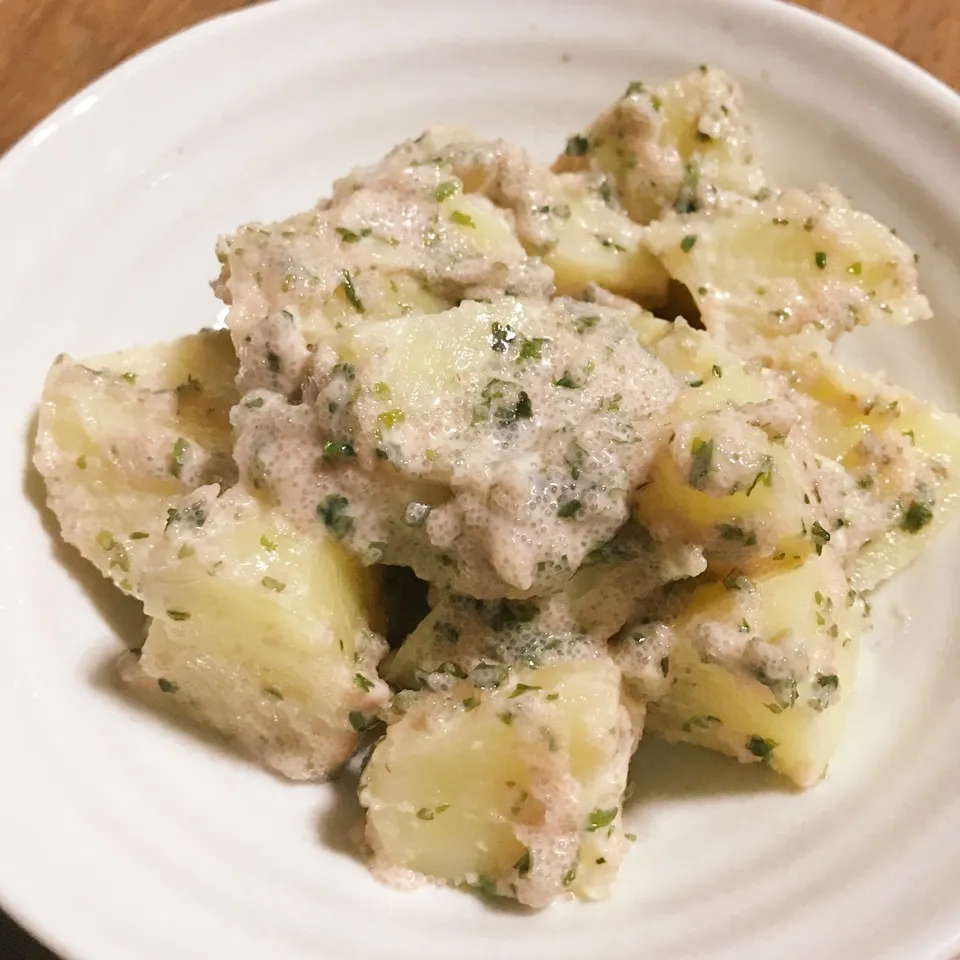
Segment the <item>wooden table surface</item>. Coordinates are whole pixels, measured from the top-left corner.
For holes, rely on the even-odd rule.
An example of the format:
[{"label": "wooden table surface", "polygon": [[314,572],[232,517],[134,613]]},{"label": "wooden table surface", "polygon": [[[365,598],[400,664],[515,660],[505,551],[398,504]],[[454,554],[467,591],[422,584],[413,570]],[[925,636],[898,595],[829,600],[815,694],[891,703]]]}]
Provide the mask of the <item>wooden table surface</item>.
[{"label": "wooden table surface", "polygon": [[[212,15],[249,5],[253,0],[0,0],[0,155],[64,99],[120,61],[173,32]],[[878,39],[960,91],[960,0],[800,0],[801,4]],[[57,960],[54,955],[36,943],[0,912],[0,957],[12,960]]]}]

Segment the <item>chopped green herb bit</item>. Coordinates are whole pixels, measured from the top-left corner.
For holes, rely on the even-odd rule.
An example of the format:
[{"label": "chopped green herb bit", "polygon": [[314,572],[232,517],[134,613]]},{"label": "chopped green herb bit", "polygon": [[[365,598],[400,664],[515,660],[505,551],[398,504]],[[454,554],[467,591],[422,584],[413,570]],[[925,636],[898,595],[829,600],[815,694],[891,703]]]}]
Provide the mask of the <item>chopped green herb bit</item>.
[{"label": "chopped green herb bit", "polygon": [[588,139],[585,136],[577,134],[570,137],[567,141],[564,153],[568,156],[585,156],[589,151],[590,147]]},{"label": "chopped green herb bit", "polygon": [[823,251],[817,251],[814,258],[817,268],[821,270],[825,269],[827,264],[827,254]]},{"label": "chopped green herb bit", "polygon": [[722,378],[723,374],[722,369],[719,365],[714,364],[712,367],[712,372],[714,377],[718,378]]},{"label": "chopped green herb bit", "polygon": [[177,556],[178,559],[185,559],[194,555],[195,551],[193,547],[188,544],[183,544],[178,551]]},{"label": "chopped green herb bit", "polygon": [[532,416],[532,407],[530,399],[526,392],[521,391],[516,405],[514,409],[514,419],[530,419]]},{"label": "chopped green herb bit", "polygon": [[475,228],[476,226],[475,222],[469,214],[457,209],[452,211],[449,218],[452,223],[469,228]]},{"label": "chopped green herb bit", "polygon": [[268,350],[267,357],[267,363],[270,371],[275,374],[280,374],[282,367],[281,360],[278,354]]},{"label": "chopped green herb bit", "polygon": [[433,811],[432,811],[427,808],[420,808],[416,814],[417,818],[424,821],[432,821],[435,815]]},{"label": "chopped green herb bit", "polygon": [[711,469],[714,450],[714,440],[705,441],[699,437],[692,440],[691,451],[691,464],[688,479],[689,485],[695,489],[702,489]]},{"label": "chopped green herb bit", "polygon": [[434,197],[437,202],[442,202],[456,194],[460,190],[460,185],[458,181],[452,180],[440,183],[434,191]]},{"label": "chopped green herb bit", "polygon": [[681,250],[686,253],[690,251],[697,242],[697,237],[694,235],[687,235],[682,240],[680,244]]},{"label": "chopped green herb bit", "polygon": [[903,517],[900,527],[911,534],[915,534],[932,521],[933,513],[931,508],[927,505],[918,501],[912,501]]},{"label": "chopped green herb bit", "polygon": [[822,554],[823,546],[830,541],[831,537],[829,531],[828,533],[818,521],[815,521],[811,527],[811,534],[817,555]]},{"label": "chopped green herb bit", "polygon": [[126,372],[121,375],[121,378],[129,384],[135,384],[137,379],[137,374],[130,372]]},{"label": "chopped green herb bit", "polygon": [[737,524],[726,523],[722,523],[717,525],[716,529],[723,540],[738,542],[745,546],[754,546],[757,542],[757,538],[755,533],[746,531],[743,527]]},{"label": "chopped green herb bit", "polygon": [[847,272],[852,275],[856,276],[860,276],[862,273],[862,262],[854,262],[847,268]]},{"label": "chopped green herb bit", "polygon": [[640,81],[631,81],[626,89],[624,96],[631,96],[637,94],[646,92],[646,87],[644,83]]},{"label": "chopped green herb bit", "polygon": [[141,540],[146,539],[150,536],[148,532],[140,531],[135,531],[130,534],[130,540]]},{"label": "chopped green herb bit", "polygon": [[662,108],[662,100],[657,94],[652,94],[650,100],[651,98],[651,105],[655,111],[660,112]]},{"label": "chopped green herb bit", "polygon": [[385,382],[379,381],[374,384],[373,391],[377,399],[388,400],[391,398],[391,389]]},{"label": "chopped green herb bit", "polygon": [[317,508],[318,517],[329,531],[338,539],[342,539],[353,530],[353,517],[345,512],[350,502],[340,494],[329,494]]},{"label": "chopped green herb bit", "polygon": [[256,409],[261,408],[264,404],[264,397],[256,397],[244,402],[244,407],[248,409]]},{"label": "chopped green herb bit", "polygon": [[548,338],[539,337],[529,338],[524,338],[518,356],[515,362],[519,364],[524,361],[533,359],[538,360],[542,359],[542,349],[544,344],[548,342]]},{"label": "chopped green herb bit", "polygon": [[768,465],[756,475],[746,493],[748,497],[752,494],[758,483],[762,482],[765,486],[770,487],[772,483],[772,463],[768,463]]},{"label": "chopped green herb bit", "polygon": [[512,699],[522,695],[527,692],[543,690],[541,686],[533,685],[529,685],[521,682],[519,682],[511,693],[509,698]]},{"label": "chopped green herb bit", "polygon": [[552,385],[559,388],[570,389],[579,389],[579,386],[572,378],[569,371],[565,370],[562,376],[552,380]]},{"label": "chopped green herb bit", "polygon": [[285,589],[285,584],[282,582],[270,576],[265,576],[261,582],[263,587],[274,591],[281,594]]},{"label": "chopped green herb bit", "polygon": [[360,711],[350,711],[348,715],[348,719],[352,727],[357,733],[361,733],[367,730],[376,723],[376,717],[368,717]]},{"label": "chopped green herb bit", "polygon": [[545,695],[545,699],[550,702],[554,702],[560,699],[560,694],[556,692]]},{"label": "chopped green herb bit", "polygon": [[487,899],[495,898],[497,895],[497,886],[493,879],[486,875],[479,875],[474,889],[478,894]]},{"label": "chopped green herb bit", "polygon": [[526,850],[524,854],[513,864],[514,869],[515,869],[520,877],[526,876],[530,871],[532,864],[532,859],[530,851]]},{"label": "chopped green herb bit", "polygon": [[270,552],[276,552],[276,545],[265,535],[260,536],[260,545],[265,549]]},{"label": "chopped green herb bit", "polygon": [[372,233],[372,228],[366,227],[362,228],[358,233],[348,228],[339,226],[335,228],[337,233],[344,242],[352,244],[358,242],[363,238],[369,237]]},{"label": "chopped green herb bit", "polygon": [[818,686],[829,692],[833,692],[839,689],[839,680],[837,674],[818,674],[815,681]]},{"label": "chopped green herb bit", "polygon": [[87,467],[87,458],[85,455],[81,455],[76,458],[75,463],[78,469],[85,470]]},{"label": "chopped green herb bit", "polygon": [[365,677],[362,673],[355,673],[353,676],[353,685],[360,688],[365,693],[369,693],[373,688],[373,682],[369,677]]},{"label": "chopped green herb bit", "polygon": [[377,420],[378,425],[384,429],[391,429],[405,421],[405,413],[400,409],[393,409],[385,412],[378,415]]},{"label": "chopped green herb bit", "polygon": [[344,269],[341,273],[341,285],[345,297],[358,313],[363,314],[366,312],[366,308],[357,293],[350,273]]},{"label": "chopped green herb bit", "polygon": [[598,809],[593,811],[589,814],[586,828],[588,832],[595,832],[612,824],[618,813],[618,808],[614,807],[609,809]]},{"label": "chopped green herb bit", "polygon": [[347,458],[355,458],[355,452],[354,447],[349,442],[331,441],[324,442],[323,453],[323,458],[324,462],[329,462]]},{"label": "chopped green herb bit", "polygon": [[577,872],[577,866],[573,865],[563,876],[562,881],[564,887],[568,887],[573,883],[576,878]]},{"label": "chopped green herb bit", "polygon": [[171,694],[178,692],[179,688],[178,684],[165,678],[161,677],[157,681],[159,689],[164,693]]},{"label": "chopped green herb bit", "polygon": [[689,383],[688,386],[692,388],[697,388],[703,386],[704,382],[702,379],[698,379]]},{"label": "chopped green herb bit", "polygon": [[763,761],[768,761],[774,750],[779,745],[776,741],[758,736],[752,736],[747,741],[746,746],[750,753]]},{"label": "chopped green herb bit", "polygon": [[582,511],[582,504],[580,500],[576,499],[572,499],[564,502],[558,506],[557,515],[562,519],[575,519]]},{"label": "chopped green herb bit", "polygon": [[186,621],[190,619],[191,615],[189,612],[177,609],[167,609],[166,614],[171,620],[178,621]]},{"label": "chopped green herb bit", "polygon": [[475,709],[479,706],[479,701],[473,697],[469,697],[460,702],[461,704],[467,712],[469,712]]},{"label": "chopped green herb bit", "polygon": [[170,471],[174,477],[179,478],[182,470],[189,447],[189,442],[180,436],[174,443],[171,456],[170,467]]},{"label": "chopped green herb bit", "polygon": [[102,530],[97,533],[95,539],[96,543],[104,550],[107,551],[112,550],[115,544],[114,536],[110,531]]},{"label": "chopped green herb bit", "polygon": [[600,321],[600,317],[595,315],[578,317],[574,322],[574,327],[577,333],[581,334],[588,330],[593,328]]}]

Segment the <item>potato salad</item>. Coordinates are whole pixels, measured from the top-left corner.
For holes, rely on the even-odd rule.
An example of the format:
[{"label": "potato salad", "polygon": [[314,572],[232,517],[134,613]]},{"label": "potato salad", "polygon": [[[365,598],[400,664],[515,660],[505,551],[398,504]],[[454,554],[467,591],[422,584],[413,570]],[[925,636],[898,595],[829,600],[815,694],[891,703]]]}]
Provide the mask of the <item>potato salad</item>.
[{"label": "potato salad", "polygon": [[130,689],[220,735],[276,775],[324,781],[357,756],[364,851],[376,876],[403,887],[433,881],[541,908],[561,898],[604,899],[633,840],[621,818],[631,759],[642,735],[695,744],[772,770],[805,789],[825,776],[854,693],[859,640],[870,623],[869,593],[915,558],[957,510],[960,487],[960,421],[871,372],[841,367],[831,349],[842,333],[875,322],[905,326],[931,317],[908,245],[832,187],[785,188],[765,176],[737,83],[707,66],[661,86],[632,81],[612,106],[564,143],[552,165],[535,161],[523,148],[462,129],[433,128],[335,182],[328,197],[278,223],[251,223],[218,240],[215,293],[226,306],[226,328],[83,360],[58,356],[44,385],[34,457],[64,538],[121,590],[143,602],[146,637],[119,665]]}]

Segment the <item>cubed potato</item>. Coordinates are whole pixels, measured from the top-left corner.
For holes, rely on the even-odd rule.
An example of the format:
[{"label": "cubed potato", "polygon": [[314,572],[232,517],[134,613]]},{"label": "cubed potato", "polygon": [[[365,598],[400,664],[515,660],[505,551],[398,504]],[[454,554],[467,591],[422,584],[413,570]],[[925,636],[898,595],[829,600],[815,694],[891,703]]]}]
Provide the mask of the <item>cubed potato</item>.
[{"label": "cubed potato", "polygon": [[592,123],[585,133],[571,137],[554,168],[558,171],[599,169],[614,177],[621,199],[633,219],[642,225],[660,217],[670,208],[682,213],[723,204],[731,193],[735,198],[756,196],[766,183],[757,159],[750,124],[743,112],[741,88],[724,72],[703,67],[696,72],[662,85],[648,85],[639,81],[630,82],[623,96]]},{"label": "cubed potato", "polygon": [[561,209],[566,216],[555,218],[557,242],[543,254],[544,262],[554,270],[557,293],[581,297],[590,284],[596,284],[614,293],[655,307],[666,300],[668,277],[660,263],[641,242],[644,231],[580,174],[565,174],[556,178],[557,203],[552,209]]},{"label": "cubed potato", "polygon": [[128,675],[134,683],[168,693],[172,706],[232,739],[242,750],[269,768],[293,779],[317,779],[331,774],[352,754],[360,733],[389,695],[375,668],[387,647],[371,627],[380,621],[377,574],[348,557],[331,538],[318,542],[296,531],[276,509],[267,507],[237,487],[219,496],[215,485],[192,492],[172,512],[142,574],[144,606],[153,623],[137,662],[129,666]]},{"label": "cubed potato", "polygon": [[881,526],[848,561],[848,573],[858,590],[870,590],[911,563],[937,533],[952,521],[960,505],[960,417],[944,412],[873,375],[848,370],[825,358],[811,358],[795,368],[790,384],[814,400],[810,433],[819,452],[839,462],[847,471],[862,497],[877,504]]},{"label": "cubed potato", "polygon": [[[276,394],[251,397],[235,410],[236,457],[250,483],[260,483],[304,525],[324,523],[365,561],[411,566],[419,576],[450,590],[486,599],[546,594],[574,573],[590,550],[611,538],[629,515],[629,496],[670,428],[663,417],[677,389],[667,369],[639,345],[627,313],[618,309],[561,297],[544,304],[504,296],[489,303],[469,301],[436,317],[408,316],[341,330],[337,351],[319,356],[305,403],[278,405]],[[323,504],[335,504],[338,520]]]},{"label": "cubed potato", "polygon": [[620,673],[606,656],[507,671],[492,682],[488,674],[458,681],[445,693],[409,694],[405,709],[373,751],[361,778],[360,799],[367,812],[366,835],[378,874],[407,870],[444,883],[470,886],[485,895],[511,896],[532,907],[543,907],[568,892],[584,900],[606,897],[628,845],[619,817],[634,735],[626,709],[620,703]]},{"label": "cubed potato", "polygon": [[832,340],[853,327],[881,319],[904,325],[931,316],[928,300],[919,293],[914,255],[907,245],[869,215],[853,209],[841,193],[823,186],[813,193],[792,190],[726,214],[701,214],[665,219],[649,227],[644,241],[674,279],[684,284],[694,297],[705,327],[742,351],[768,355],[773,348],[763,341],[806,333]]},{"label": "cubed potato", "polygon": [[34,462],[47,484],[48,503],[59,521],[64,539],[128,593],[139,596],[141,572],[147,556],[162,532],[168,511],[185,492],[210,481],[232,481],[236,472],[231,459],[230,408],[238,400],[234,380],[237,364],[227,331],[207,331],[173,341],[76,362],[64,355],[57,359],[47,376],[39,412]]},{"label": "cubed potato", "polygon": [[678,318],[652,348],[654,353],[678,379],[682,386],[674,406],[677,417],[687,419],[730,406],[740,406],[763,403],[775,398],[778,390],[759,364],[742,358],[725,347],[705,331],[691,328],[682,318]]},{"label": "cubed potato", "polygon": [[396,166],[391,160],[387,172],[368,171],[369,180],[312,209],[272,224],[249,224],[219,241],[218,254],[223,269],[213,288],[229,307],[227,319],[240,362],[240,387],[245,391],[266,387],[293,398],[306,376],[309,355],[339,331],[374,321],[412,314],[438,313],[467,298],[511,295],[546,297],[552,290],[552,272],[541,263],[530,259],[518,240],[510,217],[484,196],[463,193],[463,185],[447,163]]},{"label": "cubed potato", "polygon": [[[773,442],[764,430],[752,423],[749,412],[731,407],[675,423],[673,439],[656,461],[649,480],[636,493],[633,517],[650,528],[656,538],[701,546],[711,561],[751,569],[773,557],[803,558],[812,550],[815,518],[801,461],[787,445]],[[712,377],[711,384],[722,385],[724,378]],[[687,388],[696,397],[703,388]]]},{"label": "cubed potato", "polygon": [[849,585],[837,558],[829,547],[800,564],[789,564],[751,581],[735,570],[722,581],[697,587],[672,623],[665,625],[673,642],[663,643],[663,627],[651,622],[625,628],[615,649],[629,689],[642,697],[650,688],[650,650],[656,652],[655,673],[666,679],[647,711],[648,729],[661,732],[668,740],[691,742],[732,755],[743,762],[764,762],[802,787],[811,786],[823,776],[839,741],[854,685],[858,640],[866,623],[863,600]]}]

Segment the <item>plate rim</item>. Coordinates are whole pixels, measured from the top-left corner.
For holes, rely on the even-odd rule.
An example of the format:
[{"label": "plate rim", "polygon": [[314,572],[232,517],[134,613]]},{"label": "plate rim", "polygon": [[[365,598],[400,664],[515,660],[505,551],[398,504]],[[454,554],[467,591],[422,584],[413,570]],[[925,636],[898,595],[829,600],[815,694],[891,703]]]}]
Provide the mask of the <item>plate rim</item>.
[{"label": "plate rim", "polygon": [[[214,14],[179,30],[130,55],[65,99],[11,144],[0,157],[0,189],[13,180],[42,144],[59,141],[60,135],[73,129],[80,115],[73,109],[87,97],[111,98],[129,77],[162,67],[167,59],[192,45],[202,44],[222,31],[260,20],[264,23],[289,16],[300,10],[345,6],[349,0],[272,0]],[[780,30],[793,28],[802,31],[819,46],[857,59],[854,70],[875,69],[897,82],[913,100],[960,128],[960,92],[916,63],[878,41],[820,13],[798,5],[790,0],[710,0],[715,7],[724,8],[737,17],[750,16]],[[6,881],[0,887],[0,908],[28,935],[66,960],[100,960],[77,952],[57,932],[55,923],[43,920],[43,903],[29,903],[17,896],[16,888]]]}]

